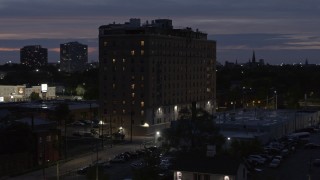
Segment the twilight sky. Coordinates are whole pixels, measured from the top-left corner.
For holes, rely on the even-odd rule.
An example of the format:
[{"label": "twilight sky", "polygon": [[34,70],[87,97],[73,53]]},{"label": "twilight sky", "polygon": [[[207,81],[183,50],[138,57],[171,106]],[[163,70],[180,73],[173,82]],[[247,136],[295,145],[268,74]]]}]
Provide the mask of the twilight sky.
[{"label": "twilight sky", "polygon": [[59,44],[71,41],[77,41],[89,45],[89,61],[98,61],[98,27],[104,24],[115,23],[123,23],[131,18],[139,18],[143,21],[164,18],[172,19],[175,28],[190,27],[208,33],[210,39],[217,40],[217,58],[219,62],[230,61],[246,62],[251,58],[253,49],[255,50],[257,59],[263,58],[268,64],[293,63],[304,62],[307,58],[310,63],[320,64],[320,0],[270,0],[266,1],[250,0],[162,0],[156,1],[148,0],[0,0],[0,65],[10,60],[19,63],[19,49],[26,45],[41,45],[49,50],[49,62],[57,62],[59,58]]}]

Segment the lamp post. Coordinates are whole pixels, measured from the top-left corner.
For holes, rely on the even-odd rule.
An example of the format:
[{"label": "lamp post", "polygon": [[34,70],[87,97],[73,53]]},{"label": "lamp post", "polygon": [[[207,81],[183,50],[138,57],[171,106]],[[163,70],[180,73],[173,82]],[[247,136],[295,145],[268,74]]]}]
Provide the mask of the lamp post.
[{"label": "lamp post", "polygon": [[133,114],[132,109],[131,107],[130,120],[130,141],[132,144],[132,137],[133,123]]},{"label": "lamp post", "polygon": [[161,135],[160,136],[160,131],[156,131],[155,135],[154,144],[156,145],[158,143],[158,139]]},{"label": "lamp post", "polygon": [[274,91],[275,97],[275,110],[277,110],[277,91]]},{"label": "lamp post", "polygon": [[235,113],[235,106],[236,102],[234,101],[235,102],[231,101],[231,105],[233,105],[233,110]]}]

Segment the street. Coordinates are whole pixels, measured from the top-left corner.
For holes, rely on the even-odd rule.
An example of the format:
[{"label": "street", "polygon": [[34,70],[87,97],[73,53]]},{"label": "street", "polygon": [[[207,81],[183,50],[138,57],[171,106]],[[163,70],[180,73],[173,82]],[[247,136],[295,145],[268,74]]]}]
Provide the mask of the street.
[{"label": "street", "polygon": [[[76,174],[76,170],[94,163],[97,159],[97,152],[90,152],[76,156],[65,162],[61,161],[59,164],[59,179],[82,179],[86,176],[81,176]],[[131,143],[127,141],[125,143],[112,146],[108,145],[103,148],[99,149],[98,154],[98,161],[108,161],[118,154],[122,152],[128,151],[132,151],[143,148],[143,143],[144,143],[153,139],[152,137],[145,137],[139,136],[141,137],[133,137],[133,142]],[[13,177],[7,179],[14,180],[18,180],[53,179],[57,179],[57,165],[52,165],[52,166],[25,174],[19,176]]]}]

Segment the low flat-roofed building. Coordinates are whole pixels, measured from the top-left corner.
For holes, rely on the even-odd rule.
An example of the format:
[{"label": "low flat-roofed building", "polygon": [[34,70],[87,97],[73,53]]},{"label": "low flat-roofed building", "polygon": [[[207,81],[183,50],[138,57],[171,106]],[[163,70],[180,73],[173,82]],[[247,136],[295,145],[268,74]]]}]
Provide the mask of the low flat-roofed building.
[{"label": "low flat-roofed building", "polygon": [[46,86],[46,90],[44,92],[43,89],[44,86],[36,86],[26,87],[26,85],[0,85],[0,102],[17,102],[26,101],[30,100],[30,96],[32,92],[38,93],[40,98],[46,100],[55,99],[56,97],[56,87],[50,87]]},{"label": "low flat-roofed building", "polygon": [[216,123],[220,128],[222,134],[226,137],[234,138],[243,140],[246,139],[252,139],[257,138],[265,143],[272,139],[277,139],[294,132],[294,131],[308,127],[313,126],[319,125],[320,121],[320,111],[308,111],[286,110],[272,110],[254,109],[256,110],[239,111],[235,111],[220,113],[217,116]]}]

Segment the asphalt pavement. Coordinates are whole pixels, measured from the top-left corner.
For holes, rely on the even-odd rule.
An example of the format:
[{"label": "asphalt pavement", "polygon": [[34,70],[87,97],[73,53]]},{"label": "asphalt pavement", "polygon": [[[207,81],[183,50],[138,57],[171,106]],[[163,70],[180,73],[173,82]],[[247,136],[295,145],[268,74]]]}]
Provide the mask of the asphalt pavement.
[{"label": "asphalt pavement", "polygon": [[59,180],[63,179],[65,180],[78,179],[80,180],[84,178],[84,176],[80,176],[75,173],[79,169],[95,163],[98,157],[98,161],[108,161],[118,154],[127,151],[134,151],[143,148],[145,143],[149,141],[149,143],[153,141],[153,137],[140,136],[138,137],[133,137],[133,141],[131,142],[127,140],[120,144],[114,145],[112,147],[109,145],[105,145],[103,148],[101,147],[98,152],[92,152],[92,151],[77,155],[65,161],[61,161],[57,164],[38,170],[24,174],[19,176],[6,178],[12,180],[29,180],[52,179],[57,179],[59,173]]}]

